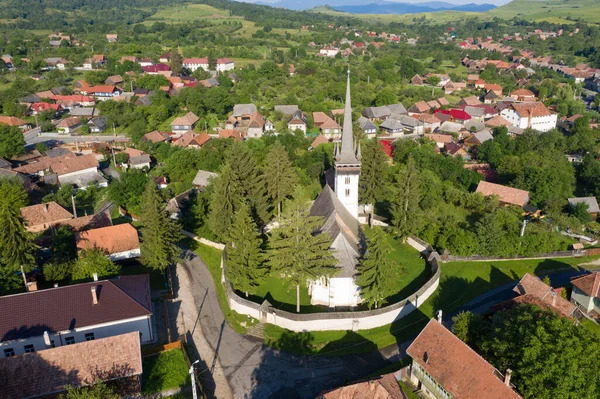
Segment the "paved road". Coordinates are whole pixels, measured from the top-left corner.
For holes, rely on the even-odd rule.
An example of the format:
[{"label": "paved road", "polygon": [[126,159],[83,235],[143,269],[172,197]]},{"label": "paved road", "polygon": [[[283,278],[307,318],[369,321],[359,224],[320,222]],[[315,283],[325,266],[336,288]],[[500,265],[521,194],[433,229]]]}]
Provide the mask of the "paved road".
[{"label": "paved road", "polygon": [[[199,309],[198,319],[204,339],[210,344],[211,353],[202,353],[202,342],[198,342],[196,346],[203,360],[207,365],[205,373],[219,365],[223,371],[235,398],[313,398],[321,391],[341,385],[368,375],[388,365],[399,358],[397,346],[360,355],[334,356],[297,356],[265,346],[260,340],[236,333],[226,322],[218,302],[216,291],[211,275],[200,258],[194,257],[177,268],[177,280],[189,280],[195,304],[195,309]],[[186,281],[179,281],[176,285],[181,290],[188,285]],[[195,330],[195,326],[186,324],[186,335]],[[188,293],[179,291],[177,297],[184,298]],[[214,357],[215,351],[219,357]]]}]

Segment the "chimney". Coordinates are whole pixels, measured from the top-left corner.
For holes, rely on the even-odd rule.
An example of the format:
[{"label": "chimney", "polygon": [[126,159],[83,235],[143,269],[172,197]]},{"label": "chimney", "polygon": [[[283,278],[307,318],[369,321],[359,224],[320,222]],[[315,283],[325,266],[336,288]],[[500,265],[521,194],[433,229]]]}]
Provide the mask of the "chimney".
[{"label": "chimney", "polygon": [[440,324],[442,324],[442,310],[438,310],[437,315],[437,319]]},{"label": "chimney", "polygon": [[93,279],[94,281],[98,281],[98,275],[97,273],[93,273]]},{"label": "chimney", "polygon": [[504,380],[504,384],[508,387],[510,387],[510,382],[512,374],[513,371],[511,369],[507,369],[505,375]]},{"label": "chimney", "polygon": [[555,290],[553,288],[552,291],[552,306],[554,307],[556,306],[557,294]]},{"label": "chimney", "polygon": [[30,292],[37,291],[37,282],[35,281],[29,281],[31,282],[27,282],[27,291]]},{"label": "chimney", "polygon": [[43,209],[45,214],[46,213],[49,211],[49,204],[47,203],[45,203]]},{"label": "chimney", "polygon": [[48,331],[44,331],[43,335],[44,343],[48,348],[51,347],[51,342]]},{"label": "chimney", "polygon": [[97,288],[96,286],[92,286],[91,289],[92,298],[93,302],[94,305],[98,304],[98,299],[96,289]]}]

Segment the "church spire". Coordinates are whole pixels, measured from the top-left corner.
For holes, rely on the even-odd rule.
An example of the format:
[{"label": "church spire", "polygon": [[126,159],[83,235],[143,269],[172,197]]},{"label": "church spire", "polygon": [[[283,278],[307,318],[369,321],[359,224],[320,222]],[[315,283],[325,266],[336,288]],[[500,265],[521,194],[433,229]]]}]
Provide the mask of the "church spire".
[{"label": "church spire", "polygon": [[350,71],[348,68],[347,86],[345,103],[342,135],[341,144],[341,150],[339,155],[341,164],[354,164],[359,163],[356,157],[356,152],[353,143],[353,131],[352,110],[351,103],[350,80]]}]

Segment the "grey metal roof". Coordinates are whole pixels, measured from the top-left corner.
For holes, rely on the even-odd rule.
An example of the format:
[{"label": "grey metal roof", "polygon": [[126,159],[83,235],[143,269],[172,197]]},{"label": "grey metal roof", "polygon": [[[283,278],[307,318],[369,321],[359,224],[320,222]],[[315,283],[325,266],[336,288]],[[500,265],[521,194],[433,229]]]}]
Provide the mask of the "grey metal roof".
[{"label": "grey metal roof", "polygon": [[584,203],[588,205],[588,212],[591,213],[600,213],[600,208],[597,201],[595,197],[578,197],[576,198],[568,198],[569,206],[574,207],[580,203]]},{"label": "grey metal roof", "polygon": [[130,165],[135,166],[140,165],[147,164],[151,163],[151,159],[149,155],[145,154],[144,155],[134,156],[136,157],[131,157],[129,160]]},{"label": "grey metal roof", "polygon": [[274,108],[275,111],[279,112],[284,115],[292,115],[298,111],[299,109],[298,105],[276,105]]},{"label": "grey metal roof", "polygon": [[398,119],[403,126],[410,127],[415,127],[423,125],[423,123],[417,119],[406,115],[401,115]]},{"label": "grey metal roof", "polygon": [[491,133],[487,130],[484,130],[474,133],[474,135],[478,140],[481,143],[483,143],[489,140],[493,140],[493,137]]},{"label": "grey metal roof", "polygon": [[70,109],[69,114],[72,116],[94,116],[96,113],[96,109],[93,107],[78,107]]},{"label": "grey metal roof", "polygon": [[391,113],[400,114],[407,114],[407,110],[406,109],[401,102],[396,104],[393,104],[386,106],[390,109]]},{"label": "grey metal roof", "polygon": [[0,158],[0,169],[10,169],[12,168],[12,164],[8,161],[2,158]]},{"label": "grey metal roof", "polygon": [[484,129],[486,127],[484,122],[480,122],[472,119],[464,123],[465,128],[470,131],[472,131],[473,126],[475,129],[475,131],[480,131]]},{"label": "grey metal roof", "polygon": [[483,108],[470,106],[466,106],[464,109],[464,111],[468,114],[473,117],[483,117],[485,114],[485,109]]},{"label": "grey metal roof", "polygon": [[443,131],[453,133],[458,133],[463,127],[464,126],[459,123],[449,121],[447,121],[442,123],[439,129],[441,131]]},{"label": "grey metal roof", "polygon": [[193,185],[195,186],[202,187],[206,187],[209,183],[211,181],[209,180],[218,176],[218,174],[213,172],[201,170],[199,170],[196,175],[193,181]]},{"label": "grey metal roof", "polygon": [[88,125],[93,125],[100,130],[105,130],[107,126],[107,121],[105,117],[103,116],[99,116],[91,119],[88,123]]},{"label": "grey metal roof", "polygon": [[80,174],[69,176],[61,177],[60,180],[61,185],[70,184],[74,185],[77,188],[84,188],[94,183],[101,184],[108,182],[104,177],[95,172],[88,172],[90,173]]},{"label": "grey metal roof", "polygon": [[362,129],[366,131],[367,130],[376,130],[376,125],[364,116],[362,116],[358,118],[357,122]]},{"label": "grey metal roof", "polygon": [[356,273],[357,258],[359,249],[359,228],[358,221],[350,214],[346,208],[339,200],[334,192],[328,184],[322,190],[312,206],[310,212],[311,216],[320,216],[324,218],[324,222],[319,232],[326,232],[337,247],[335,256],[338,261],[337,267],[341,270],[335,277],[353,277]]},{"label": "grey metal roof", "polygon": [[243,115],[248,115],[257,112],[257,107],[253,104],[236,104],[235,106],[234,104],[233,115],[235,117],[239,117]]}]

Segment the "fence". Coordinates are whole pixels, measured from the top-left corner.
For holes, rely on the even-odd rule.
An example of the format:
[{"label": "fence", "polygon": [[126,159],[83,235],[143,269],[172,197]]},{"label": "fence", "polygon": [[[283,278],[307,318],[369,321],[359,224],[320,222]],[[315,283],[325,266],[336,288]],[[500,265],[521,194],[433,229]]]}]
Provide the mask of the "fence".
[{"label": "fence", "polygon": [[417,292],[405,299],[385,307],[371,310],[315,313],[306,314],[298,313],[292,313],[273,308],[266,300],[260,304],[244,299],[235,293],[225,275],[224,256],[222,260],[222,279],[230,308],[238,313],[251,316],[263,323],[268,323],[297,332],[310,331],[349,330],[355,331],[375,328],[387,325],[404,317],[416,309],[435,292],[438,286],[441,273],[438,253],[434,253],[429,258],[429,262],[433,275]]}]

